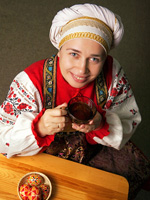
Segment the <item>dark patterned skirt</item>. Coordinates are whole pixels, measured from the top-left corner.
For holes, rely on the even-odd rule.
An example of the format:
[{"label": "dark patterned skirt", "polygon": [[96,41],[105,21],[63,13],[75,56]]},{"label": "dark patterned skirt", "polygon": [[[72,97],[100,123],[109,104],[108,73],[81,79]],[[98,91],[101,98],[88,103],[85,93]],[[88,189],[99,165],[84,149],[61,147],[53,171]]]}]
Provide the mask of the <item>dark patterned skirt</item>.
[{"label": "dark patterned skirt", "polygon": [[131,200],[135,198],[137,194],[145,183],[147,181],[150,179],[150,162],[136,146],[130,140],[121,150],[117,150],[113,148],[100,145],[100,144],[95,145],[91,145],[86,141],[85,134],[80,132],[73,132],[68,134],[66,133],[57,133],[54,140],[48,148],[47,147],[46,153],[53,155],[70,160],[83,164],[113,173],[120,175],[124,177],[128,180],[129,184],[129,200]]}]

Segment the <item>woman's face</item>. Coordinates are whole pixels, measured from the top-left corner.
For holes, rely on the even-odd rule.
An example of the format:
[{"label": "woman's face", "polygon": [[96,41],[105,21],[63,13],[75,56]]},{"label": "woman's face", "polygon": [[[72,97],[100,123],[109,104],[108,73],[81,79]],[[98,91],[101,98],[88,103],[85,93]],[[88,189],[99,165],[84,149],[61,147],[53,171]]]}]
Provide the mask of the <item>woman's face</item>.
[{"label": "woman's face", "polygon": [[60,50],[58,54],[59,58],[60,68],[62,75],[67,82],[73,87],[77,88],[81,88],[95,79],[101,71],[103,67],[106,58],[106,54],[102,46],[96,42],[89,39],[79,38],[71,40],[70,40],[65,43]]}]

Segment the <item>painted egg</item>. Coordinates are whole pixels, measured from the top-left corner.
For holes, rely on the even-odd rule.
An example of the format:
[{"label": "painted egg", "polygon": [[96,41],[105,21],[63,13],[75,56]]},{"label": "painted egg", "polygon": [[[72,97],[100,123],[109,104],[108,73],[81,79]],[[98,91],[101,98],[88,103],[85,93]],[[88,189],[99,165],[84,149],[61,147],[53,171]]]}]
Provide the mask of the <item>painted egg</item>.
[{"label": "painted egg", "polygon": [[31,174],[33,175],[29,175],[27,178],[27,183],[31,186],[37,186],[41,184],[43,184],[44,180],[43,179],[40,175],[36,174]]},{"label": "painted egg", "polygon": [[40,187],[39,189],[37,186],[32,186],[30,189],[30,190],[28,194],[28,199],[31,200],[42,200],[41,193]]},{"label": "painted egg", "polygon": [[21,185],[19,190],[21,198],[24,200],[28,200],[28,195],[30,188],[30,186],[26,184],[22,184],[24,185]]},{"label": "painted egg", "polygon": [[49,194],[49,190],[50,192],[49,187],[49,186],[45,184],[41,184],[40,186],[42,193],[43,200],[46,200]]}]

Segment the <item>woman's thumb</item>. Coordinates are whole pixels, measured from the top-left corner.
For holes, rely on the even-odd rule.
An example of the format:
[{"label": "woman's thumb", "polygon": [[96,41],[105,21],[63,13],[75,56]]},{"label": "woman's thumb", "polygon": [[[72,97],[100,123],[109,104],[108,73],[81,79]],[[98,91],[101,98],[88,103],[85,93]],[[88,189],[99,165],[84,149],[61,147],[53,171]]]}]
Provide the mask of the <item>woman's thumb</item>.
[{"label": "woman's thumb", "polygon": [[65,109],[67,107],[67,103],[66,102],[62,104],[57,106],[56,108],[63,109]]}]

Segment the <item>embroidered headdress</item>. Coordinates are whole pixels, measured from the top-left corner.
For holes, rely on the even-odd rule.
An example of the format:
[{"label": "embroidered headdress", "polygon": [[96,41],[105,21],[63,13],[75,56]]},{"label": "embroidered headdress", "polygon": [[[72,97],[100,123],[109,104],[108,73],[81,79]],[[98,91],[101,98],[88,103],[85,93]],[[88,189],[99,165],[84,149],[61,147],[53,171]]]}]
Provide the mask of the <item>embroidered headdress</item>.
[{"label": "embroidered headdress", "polygon": [[123,25],[119,16],[116,15],[111,11],[106,8],[92,4],[78,4],[68,8],[66,8],[58,12],[54,18],[52,22],[52,25],[50,29],[50,39],[53,45],[58,49],[67,41],[76,38],[87,38],[93,40],[97,42],[103,47],[106,52],[107,53],[108,53],[110,49],[118,45],[122,38],[124,32]]}]

